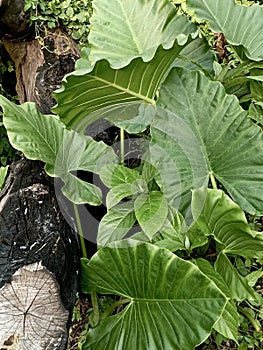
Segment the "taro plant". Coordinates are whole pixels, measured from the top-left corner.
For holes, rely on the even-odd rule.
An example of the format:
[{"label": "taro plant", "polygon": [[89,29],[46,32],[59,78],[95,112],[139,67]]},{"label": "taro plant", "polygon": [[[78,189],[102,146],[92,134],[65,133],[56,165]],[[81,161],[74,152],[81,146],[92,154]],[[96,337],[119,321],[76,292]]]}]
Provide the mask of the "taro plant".
[{"label": "taro plant", "polygon": [[[77,177],[76,170],[83,170],[97,174],[108,189],[106,200],[107,212],[100,222],[97,240],[99,251],[89,260],[84,257],[81,261],[81,284],[83,292],[91,294],[93,311],[89,321],[90,326],[82,345],[82,349],[168,349],[189,350],[204,342],[213,331],[238,344],[239,311],[245,314],[242,302],[250,303],[256,309],[261,309],[263,298],[253,287],[262,276],[260,269],[245,277],[237,268],[236,259],[252,259],[263,262],[263,234],[250,228],[246,215],[261,216],[263,212],[262,198],[263,194],[263,136],[261,127],[251,119],[259,121],[251,111],[261,107],[263,55],[262,32],[257,24],[262,23],[263,13],[259,6],[247,7],[235,4],[234,0],[186,0],[187,9],[195,12],[198,18],[208,20],[213,30],[222,32],[241,61],[233,72],[216,62],[216,58],[194,24],[178,13],[172,3],[166,0],[125,0],[123,4],[116,0],[93,0],[93,16],[90,20],[89,47],[84,49],[75,71],[65,77],[62,88],[54,94],[58,104],[53,109],[54,115],[42,115],[31,102],[18,106],[0,96],[0,103],[4,111],[4,122],[11,144],[29,158],[45,161],[48,175],[61,178],[65,184],[61,192],[76,205],[86,203],[99,206],[103,200],[100,188]],[[128,167],[125,158],[125,139],[121,138],[121,158],[108,146],[85,135],[87,125],[104,116],[128,134],[137,134],[141,151],[140,161],[133,167]],[[97,294],[118,296],[117,300],[101,311]],[[231,89],[231,84],[247,91],[242,96]]]}]

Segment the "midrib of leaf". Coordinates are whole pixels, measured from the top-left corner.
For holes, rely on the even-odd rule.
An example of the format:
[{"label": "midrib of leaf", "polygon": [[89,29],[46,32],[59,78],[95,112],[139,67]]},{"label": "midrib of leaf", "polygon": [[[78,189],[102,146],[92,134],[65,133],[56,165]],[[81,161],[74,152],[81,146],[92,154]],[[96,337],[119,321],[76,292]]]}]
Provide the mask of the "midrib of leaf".
[{"label": "midrib of leaf", "polygon": [[126,20],[126,24],[127,24],[130,31],[132,35],[133,41],[134,42],[139,53],[143,52],[141,50],[141,49],[138,44],[134,39],[136,36],[132,28],[129,18],[126,14],[126,11],[124,11],[124,6],[122,6],[126,3],[122,0],[120,0],[119,3],[122,9],[123,14]]},{"label": "midrib of leaf", "polygon": [[154,100],[149,98],[145,96],[135,92],[131,90],[128,89],[130,88],[125,88],[120,85],[113,83],[108,80],[107,80],[100,78],[97,76],[92,75],[91,78],[96,78],[92,80],[95,80],[100,81],[106,85],[110,86],[124,92],[137,98],[141,100],[143,100],[153,105],[155,104],[155,102]]},{"label": "midrib of leaf", "polygon": [[[129,296],[126,297],[131,299],[131,303],[162,303],[181,302],[185,302],[190,300],[193,301],[204,301],[204,299],[207,300],[220,300],[223,298],[206,298],[208,297],[202,298],[186,298],[186,299],[182,296],[183,297],[179,299],[177,298],[168,298],[162,299],[158,298],[154,299],[142,298],[133,298]],[[222,291],[221,295],[222,293],[225,297],[225,295]],[[207,277],[206,274],[205,276]],[[209,279],[208,277],[207,279]],[[220,291],[221,293],[221,290]]]}]

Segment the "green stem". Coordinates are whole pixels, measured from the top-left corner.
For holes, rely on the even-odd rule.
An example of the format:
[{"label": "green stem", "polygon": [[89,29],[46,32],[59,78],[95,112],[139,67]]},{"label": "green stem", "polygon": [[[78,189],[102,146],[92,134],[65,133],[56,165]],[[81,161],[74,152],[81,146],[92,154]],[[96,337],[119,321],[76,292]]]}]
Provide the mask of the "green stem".
[{"label": "green stem", "polygon": [[79,214],[78,207],[77,205],[73,203],[74,211],[76,220],[77,230],[79,235],[80,241],[82,252],[83,257],[87,259],[87,252],[85,244],[81,222]]},{"label": "green stem", "polygon": [[117,307],[124,304],[129,303],[131,300],[127,298],[123,299],[122,299],[114,303],[107,308],[101,316],[101,319],[105,318],[112,314],[113,310]]},{"label": "green stem", "polygon": [[217,184],[214,176],[212,172],[209,173],[211,182],[213,189],[217,189]]},{"label": "green stem", "polygon": [[92,315],[89,320],[91,324],[92,327],[96,327],[99,324],[100,318],[99,306],[98,301],[97,295],[95,291],[92,291],[91,294],[91,299],[93,311]]},{"label": "green stem", "polygon": [[259,327],[252,315],[243,308],[239,307],[238,308],[238,312],[240,313],[248,319],[254,328],[257,332],[261,332],[262,331],[260,325]]},{"label": "green stem", "polygon": [[120,163],[123,164],[124,164],[125,150],[125,145],[124,143],[125,139],[124,130],[122,127],[120,130]]}]

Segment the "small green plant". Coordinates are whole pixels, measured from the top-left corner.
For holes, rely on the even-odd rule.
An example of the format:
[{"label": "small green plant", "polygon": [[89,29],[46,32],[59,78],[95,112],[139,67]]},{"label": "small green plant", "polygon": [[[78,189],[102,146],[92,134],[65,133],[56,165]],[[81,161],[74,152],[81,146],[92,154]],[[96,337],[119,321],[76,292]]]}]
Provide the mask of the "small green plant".
[{"label": "small green plant", "polygon": [[89,21],[92,11],[91,0],[67,0],[63,1],[59,0],[46,1],[42,0],[25,0],[25,11],[30,13],[30,19],[31,23],[35,28],[36,37],[41,38],[45,33],[45,29],[53,29],[62,24],[69,34],[76,40],[80,41],[81,44],[87,44],[87,39],[89,31]]},{"label": "small green plant", "polygon": [[[262,270],[258,267],[263,261],[263,236],[255,219],[253,227],[247,222],[247,216],[258,217],[263,215],[262,199],[263,191],[262,129],[251,120],[251,107],[242,109],[243,102],[254,103],[255,89],[261,94],[263,85],[251,86],[250,97],[230,91],[230,77],[241,78],[238,83],[241,89],[247,89],[247,81],[262,82],[261,73],[253,68],[262,69],[262,33],[257,25],[263,18],[262,8],[241,6],[230,0],[221,0],[220,5],[213,0],[187,0],[186,5],[201,20],[208,20],[213,31],[223,31],[227,40],[242,62],[232,71],[217,63],[206,40],[186,17],[177,13],[170,1],[151,0],[147,2],[126,0],[123,7],[118,0],[93,0],[94,9],[89,36],[89,48],[84,48],[74,72],[66,77],[62,88],[54,94],[58,104],[52,111],[58,115],[42,115],[33,103],[16,106],[2,96],[0,102],[4,110],[4,122],[11,144],[24,153],[27,158],[44,160],[48,175],[61,178],[64,182],[63,193],[74,204],[78,227],[83,230],[76,206],[85,202],[98,207],[103,201],[101,189],[96,184],[87,182],[77,177],[78,170],[94,173],[108,189],[105,202],[108,211],[100,222],[97,236],[98,252],[88,261],[84,248],[81,263],[81,284],[83,292],[90,294],[93,306],[89,316],[89,325],[82,346],[82,350],[97,349],[157,350],[162,349],[191,350],[213,336],[217,345],[231,342],[234,348],[259,347],[262,339],[260,322],[263,299],[254,287],[262,277]],[[111,147],[85,136],[86,127],[102,115],[121,129],[120,158]],[[141,154],[134,167],[126,167],[124,129],[128,135],[136,133]],[[254,333],[243,337],[241,332],[249,325],[255,328]],[[102,302],[98,295],[111,295],[111,302]],[[252,14],[256,20],[252,26],[249,19]],[[225,13],[234,13],[236,16],[225,18]],[[245,66],[245,77],[241,71]]]}]

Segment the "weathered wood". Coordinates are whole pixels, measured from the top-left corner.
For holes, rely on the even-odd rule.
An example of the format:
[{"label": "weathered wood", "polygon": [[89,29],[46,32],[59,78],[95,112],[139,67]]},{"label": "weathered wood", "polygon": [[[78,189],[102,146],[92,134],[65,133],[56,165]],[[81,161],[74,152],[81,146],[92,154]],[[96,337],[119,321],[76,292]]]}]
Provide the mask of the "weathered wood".
[{"label": "weathered wood", "polygon": [[[60,299],[59,288],[55,279],[51,273],[40,263],[37,263],[25,266],[18,270],[14,275],[11,282],[5,285],[0,291],[0,338],[1,350],[9,350],[11,345],[13,350],[18,348],[22,350],[35,349],[57,349],[63,341],[65,343],[66,326],[69,312],[63,306]],[[52,315],[52,320],[49,316]]]},{"label": "weathered wood", "polygon": [[[6,313],[6,309],[0,308],[0,350],[11,336],[17,341],[21,341],[21,349],[30,349],[25,341],[26,335],[37,340],[39,336],[43,337],[43,332],[39,333],[35,327],[29,329],[29,321],[31,313],[30,308],[37,305],[42,304],[46,308],[45,319],[45,329],[53,330],[54,339],[58,338],[56,347],[49,349],[65,349],[67,340],[67,331],[71,313],[74,305],[78,284],[76,272],[78,268],[79,254],[77,238],[71,227],[67,224],[60,211],[56,199],[51,179],[46,175],[40,162],[30,161],[23,159],[13,165],[4,189],[0,194],[0,288],[0,301],[6,299],[9,304],[20,310],[20,313],[12,314]],[[54,322],[54,310],[48,306],[49,300],[44,295],[55,292],[56,305],[61,312],[57,319],[59,321],[57,330],[53,329]],[[27,270],[26,266],[36,263],[30,276],[31,285],[22,278]],[[5,292],[11,288],[9,284],[13,276],[15,280],[16,288],[13,295],[8,300]],[[40,276],[44,276],[53,283],[51,288],[47,283],[41,284]],[[11,328],[8,319],[14,315],[17,327]],[[43,340],[38,347],[34,348],[39,350],[48,349]],[[30,298],[32,284],[35,289],[35,297]],[[50,338],[50,332],[46,331],[46,343]],[[22,328],[21,319],[25,320],[29,317]],[[60,317],[63,313],[63,328]],[[37,270],[35,266],[46,266]],[[22,305],[22,299],[28,307]],[[19,270],[18,276],[13,274]],[[56,336],[63,330],[59,337]],[[26,268],[23,272],[20,268]],[[14,296],[20,295],[18,299]],[[64,305],[59,308],[59,304]]]},{"label": "weathered wood", "polygon": [[75,62],[80,54],[76,43],[59,28],[54,31],[50,32],[43,38],[44,45],[43,48],[37,40],[26,41],[16,40],[3,40],[4,47],[15,64],[16,70],[16,77],[17,83],[16,88],[20,103],[23,103],[27,101],[36,102],[40,111],[44,113],[48,114],[55,101],[52,96],[52,92],[61,86],[61,81],[65,74],[71,72],[74,68]]}]

